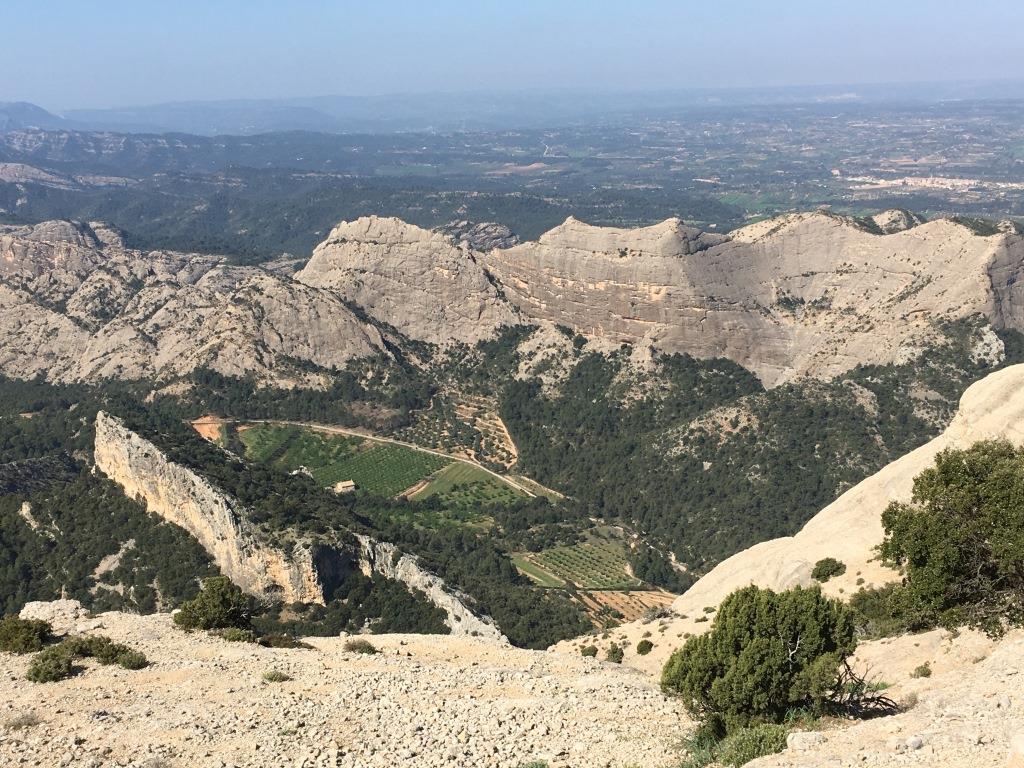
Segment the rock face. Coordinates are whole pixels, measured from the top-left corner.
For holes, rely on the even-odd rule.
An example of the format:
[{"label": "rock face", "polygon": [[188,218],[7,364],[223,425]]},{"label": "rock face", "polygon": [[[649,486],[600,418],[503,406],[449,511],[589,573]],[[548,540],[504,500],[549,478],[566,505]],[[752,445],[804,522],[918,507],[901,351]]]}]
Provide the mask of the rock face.
[{"label": "rock face", "polygon": [[464,596],[450,590],[440,578],[420,567],[416,557],[399,552],[393,544],[375,541],[365,536],[357,536],[361,546],[360,564],[366,576],[376,573],[390,579],[402,582],[409,587],[422,591],[432,603],[446,611],[446,623],[454,635],[479,637],[507,644],[507,640],[489,617],[479,617],[466,606]]},{"label": "rock face", "polygon": [[303,361],[325,368],[344,365],[352,359],[384,353],[385,346],[378,330],[359,320],[336,294],[293,281],[286,275],[257,268],[229,266],[223,258],[170,252],[143,253],[125,248],[118,233],[105,225],[55,221],[27,227],[0,227],[0,372],[27,378],[41,374],[54,381],[97,380],[107,378],[141,378],[163,380],[182,375],[204,365],[228,375],[251,375],[280,384],[317,383],[314,376],[293,363]]},{"label": "rock face", "polygon": [[1013,232],[981,238],[962,225],[941,219],[887,235],[870,233],[841,218],[823,214],[801,214],[764,222],[732,232],[729,239],[699,234],[674,219],[635,231],[592,227],[571,219],[534,242],[482,255],[479,260],[500,283],[505,295],[526,317],[563,323],[587,335],[652,346],[663,351],[689,353],[698,357],[725,356],[755,372],[769,387],[804,374],[828,379],[861,363],[888,363],[927,339],[934,321],[982,313],[997,327],[1024,328],[1024,242]]},{"label": "rock face", "polygon": [[185,529],[206,549],[222,572],[245,592],[266,600],[324,604],[323,588],[314,561],[314,551],[309,547],[297,542],[289,553],[268,544],[249,521],[238,503],[192,471],[168,460],[156,446],[125,427],[119,419],[100,411],[96,418],[95,462],[98,469],[123,488],[126,495],[145,501],[149,511]]},{"label": "rock face", "polygon": [[338,225],[315,250],[309,262],[295,277],[308,285],[334,290],[361,307],[373,318],[391,325],[412,338],[435,343],[458,341],[472,343],[492,335],[499,326],[517,322],[517,312],[501,295],[471,250],[456,245],[445,235],[407,224],[398,219],[371,216]]},{"label": "rock face", "polygon": [[206,365],[229,375],[251,374],[279,384],[315,385],[324,381],[300,362],[331,369],[363,356],[385,354],[384,340],[366,316],[413,339],[439,344],[480,341],[504,325],[545,321],[566,326],[608,346],[628,342],[649,350],[733,359],[771,386],[805,375],[828,379],[859,364],[882,364],[909,359],[932,340],[938,322],[982,313],[995,328],[1024,329],[1024,238],[1011,226],[985,237],[950,219],[922,223],[906,212],[892,211],[877,216],[873,227],[824,213],[790,215],[747,226],[726,236],[698,232],[675,219],[636,229],[593,227],[571,218],[534,242],[481,250],[512,241],[492,226],[455,228],[459,240],[390,218],[368,217],[338,225],[293,279],[291,264],[271,264],[267,269],[231,266],[221,258],[166,252],[141,253],[126,248],[116,232],[96,223],[49,222],[31,227],[0,227],[0,372],[23,377],[41,374],[58,381],[128,378],[169,379]]}]

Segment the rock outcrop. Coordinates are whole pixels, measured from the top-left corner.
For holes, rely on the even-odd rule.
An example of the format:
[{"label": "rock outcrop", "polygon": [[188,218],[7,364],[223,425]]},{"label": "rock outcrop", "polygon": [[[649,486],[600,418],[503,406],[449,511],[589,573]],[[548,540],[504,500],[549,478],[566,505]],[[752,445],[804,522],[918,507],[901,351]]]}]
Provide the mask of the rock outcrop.
[{"label": "rock outcrop", "polygon": [[369,537],[358,535],[361,548],[360,565],[366,575],[378,574],[390,579],[404,583],[409,587],[423,592],[432,603],[446,612],[446,623],[453,635],[460,635],[478,637],[507,644],[507,640],[489,617],[480,617],[467,607],[467,597],[448,588],[440,578],[420,567],[417,557],[402,553],[391,543],[373,541]]},{"label": "rock outcrop", "polygon": [[53,381],[98,380],[108,378],[138,378],[166,380],[205,366],[228,375],[247,375],[284,385],[318,383],[317,377],[296,363],[308,362],[323,368],[342,367],[352,359],[386,353],[379,331],[356,317],[338,295],[292,280],[288,275],[259,268],[232,266],[219,257],[159,251],[144,253],[126,248],[118,232],[102,224],[57,221],[24,227],[0,227],[0,372],[27,378],[41,374]]},{"label": "rock outcrop", "polygon": [[517,321],[516,311],[501,295],[471,250],[453,243],[447,235],[407,224],[399,219],[373,216],[339,224],[315,250],[308,264],[295,277],[310,286],[332,289],[359,306],[372,317],[397,329],[411,338],[436,343],[455,341],[472,343],[492,335],[497,328]]},{"label": "rock outcrop", "polygon": [[265,600],[324,604],[323,587],[314,561],[315,553],[310,546],[295,541],[289,552],[269,544],[249,521],[244,510],[238,502],[189,469],[168,460],[155,445],[127,428],[120,420],[101,411],[97,414],[94,456],[96,468],[122,487],[126,495],[145,502],[149,511],[186,530],[203,546],[223,573],[244,591]]},{"label": "rock outcrop", "polygon": [[986,237],[951,219],[927,222],[901,211],[888,211],[869,224],[824,213],[789,215],[751,225],[726,235],[703,233],[675,219],[635,229],[590,226],[572,218],[532,242],[475,252],[469,235],[457,246],[448,237],[391,219],[371,217],[338,225],[297,277],[308,284],[331,288],[362,307],[376,320],[396,327],[409,337],[434,342],[477,341],[505,323],[546,321],[567,326],[591,338],[702,357],[726,357],[752,370],[770,387],[803,374],[828,379],[859,364],[883,364],[908,358],[930,342],[938,322],[982,313],[998,328],[1024,328],[1024,240],[1012,227]]},{"label": "rock outcrop", "polygon": [[996,327],[1024,328],[1024,243],[1019,235],[1007,232],[984,238],[952,221],[938,220],[886,235],[869,232],[848,220],[824,214],[802,214],[766,221],[733,232],[728,238],[700,234],[674,220],[635,230],[590,227],[572,219],[532,242],[480,255],[480,260],[524,317],[563,323],[585,334],[703,357],[725,356],[755,372],[769,387],[804,374],[827,379],[860,364],[887,363],[928,342],[935,321],[984,313]]}]

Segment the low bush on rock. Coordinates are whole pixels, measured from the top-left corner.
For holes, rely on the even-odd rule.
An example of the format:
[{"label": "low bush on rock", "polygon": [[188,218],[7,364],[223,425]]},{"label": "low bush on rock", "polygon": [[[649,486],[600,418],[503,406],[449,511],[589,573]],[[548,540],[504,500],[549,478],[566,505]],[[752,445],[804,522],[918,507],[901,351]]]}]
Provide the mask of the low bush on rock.
[{"label": "low bush on rock", "polygon": [[786,727],[776,724],[765,723],[760,725],[742,728],[726,736],[715,748],[715,760],[724,766],[742,766],[756,758],[780,752],[786,748],[788,731]]},{"label": "low bush on rock", "polygon": [[644,639],[639,641],[636,647],[636,653],[641,656],[649,654],[655,645],[650,640]]},{"label": "low bush on rock", "polygon": [[759,722],[782,722],[789,710],[801,706],[822,711],[838,685],[840,664],[853,652],[855,645],[853,621],[848,609],[838,601],[825,598],[818,589],[796,589],[780,593],[752,586],[736,591],[724,600],[709,633],[691,639],[671,656],[663,669],[662,686],[665,692],[681,696],[688,709],[697,717],[721,719],[727,731]]},{"label": "low bush on rock", "polygon": [[608,648],[606,652],[606,660],[613,663],[622,663],[624,656],[624,650],[618,645],[613,643]]},{"label": "low bush on rock", "polygon": [[593,645],[588,645],[581,648],[581,654],[585,657],[596,657],[598,652],[598,648]]},{"label": "low bush on rock", "polygon": [[45,648],[33,658],[26,676],[32,682],[50,682],[63,679],[75,673],[76,669],[73,662],[77,658],[94,658],[105,666],[115,664],[129,670],[137,670],[149,665],[144,654],[126,645],[114,642],[109,638],[102,636],[74,636],[66,639],[55,645]]},{"label": "low bush on rock", "polygon": [[51,634],[51,627],[49,623],[39,620],[30,620],[22,619],[15,615],[8,615],[0,619],[0,651],[20,654],[37,652],[41,650]]},{"label": "low bush on rock", "polygon": [[262,678],[265,681],[271,683],[285,682],[292,679],[289,675],[277,670],[269,670],[263,673]]},{"label": "low bush on rock", "polygon": [[33,658],[26,674],[28,680],[39,683],[59,681],[71,676],[75,671],[73,664],[73,655],[61,643],[44,649]]},{"label": "low bush on rock", "polygon": [[348,640],[344,643],[344,649],[349,652],[365,654],[375,654],[380,652],[372,643],[364,639],[357,638]]},{"label": "low bush on rock", "polygon": [[817,561],[812,571],[811,577],[820,583],[824,583],[836,576],[843,575],[846,571],[846,566],[843,562],[831,557],[827,557]]},{"label": "low bush on rock", "polygon": [[932,676],[932,670],[929,663],[922,664],[915,668],[911,674],[911,677],[916,678],[928,678]]},{"label": "low bush on rock", "polygon": [[313,646],[296,638],[292,635],[279,633],[274,633],[261,636],[256,640],[261,646],[272,648],[295,649],[312,649]]},{"label": "low bush on rock", "polygon": [[205,579],[202,585],[202,590],[197,597],[182,604],[179,611],[174,614],[174,621],[180,627],[187,630],[199,629],[208,630],[233,628],[248,629],[251,623],[251,600],[225,576],[218,576]]},{"label": "low bush on rock", "polygon": [[94,635],[92,636],[80,636],[69,638],[63,641],[57,647],[62,647],[73,657],[92,657],[104,665],[116,664],[126,669],[136,670],[145,667],[147,663],[146,657],[141,653],[124,644],[114,643],[109,637]]},{"label": "low bush on rock", "polygon": [[230,642],[243,642],[256,643],[259,639],[257,634],[253,630],[243,629],[235,627],[230,627],[212,631],[211,633],[220,638]]}]

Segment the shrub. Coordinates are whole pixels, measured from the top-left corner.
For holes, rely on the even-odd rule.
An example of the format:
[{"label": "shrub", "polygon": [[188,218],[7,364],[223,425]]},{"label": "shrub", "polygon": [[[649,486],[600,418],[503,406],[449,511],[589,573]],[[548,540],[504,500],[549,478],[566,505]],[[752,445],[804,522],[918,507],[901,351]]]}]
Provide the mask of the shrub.
[{"label": "shrub", "polygon": [[15,715],[4,722],[3,725],[4,730],[11,732],[27,729],[36,726],[42,722],[41,718],[34,712],[27,712],[21,714]]},{"label": "shrub", "polygon": [[606,653],[606,660],[613,663],[622,663],[624,656],[624,650],[618,645],[614,643],[608,646]]},{"label": "shrub", "polygon": [[235,627],[228,627],[219,630],[215,630],[211,633],[225,640],[231,642],[243,642],[256,643],[258,639],[257,634],[252,630]]},{"label": "shrub", "polygon": [[52,627],[46,621],[22,619],[14,615],[8,615],[0,619],[0,651],[22,654],[39,651],[50,636]]},{"label": "shrub", "polygon": [[148,665],[148,661],[144,654],[136,650],[130,648],[121,652],[116,659],[116,663],[124,669],[133,670],[142,669]]},{"label": "shrub", "polygon": [[269,670],[263,673],[262,678],[264,681],[274,683],[287,681],[292,679],[289,675],[277,670]]},{"label": "shrub", "polygon": [[108,637],[96,635],[71,637],[66,639],[59,644],[71,657],[94,657],[103,665],[117,664],[126,669],[136,670],[145,667],[148,663],[145,655],[123,644],[115,643]]},{"label": "shrub", "polygon": [[1016,449],[1007,441],[982,441],[964,450],[947,449],[938,454],[934,465],[915,477],[911,504],[891,503],[881,517],[886,536],[880,548],[884,562],[903,569],[904,583],[891,594],[892,609],[912,631],[941,625],[951,628],[965,624],[999,636],[1007,626],[1024,624],[1024,448]]},{"label": "shrub", "polygon": [[900,634],[906,630],[906,623],[899,614],[899,607],[892,598],[898,587],[894,583],[878,588],[861,588],[850,599],[849,605],[854,614],[854,618],[858,635],[862,637],[872,639]]},{"label": "shrub", "polygon": [[344,645],[344,650],[351,652],[365,654],[374,654],[379,653],[378,649],[371,643],[365,639],[358,638],[347,640]]},{"label": "shrub", "polygon": [[581,648],[581,654],[585,657],[596,657],[598,652],[598,648],[593,645],[588,645]]},{"label": "shrub", "polygon": [[292,649],[290,648],[312,649],[314,646],[297,639],[292,635],[275,633],[261,636],[256,642],[265,647]]},{"label": "shrub", "polygon": [[715,750],[716,760],[724,766],[742,766],[759,757],[780,752],[786,748],[788,730],[782,725],[765,723],[760,725],[742,728],[725,737]]},{"label": "shrub", "polygon": [[73,657],[68,648],[60,644],[46,648],[39,652],[32,660],[26,675],[27,680],[38,683],[59,681],[71,676],[75,671],[72,663]]},{"label": "shrub", "polygon": [[818,589],[795,589],[780,593],[752,586],[734,592],[721,604],[710,632],[690,639],[682,648],[674,652],[662,670],[662,690],[683,697],[687,709],[700,719],[721,718],[727,731],[762,722],[781,722],[790,708],[805,706],[818,712],[836,695],[840,666],[855,648],[854,627],[850,612],[842,603],[823,597]]},{"label": "shrub", "polygon": [[641,656],[649,654],[655,645],[650,640],[644,639],[639,641],[636,647],[636,653]]},{"label": "shrub", "polygon": [[843,562],[831,557],[827,557],[817,561],[812,571],[811,577],[818,582],[825,583],[833,577],[841,575],[846,572],[846,566]]},{"label": "shrub", "polygon": [[916,667],[911,674],[911,677],[916,678],[929,678],[932,674],[932,670],[929,663],[927,662]]},{"label": "shrub", "polygon": [[179,611],[174,616],[174,621],[180,627],[187,630],[197,629],[250,628],[250,600],[227,577],[219,576],[204,579],[200,594],[193,599],[182,604]]}]

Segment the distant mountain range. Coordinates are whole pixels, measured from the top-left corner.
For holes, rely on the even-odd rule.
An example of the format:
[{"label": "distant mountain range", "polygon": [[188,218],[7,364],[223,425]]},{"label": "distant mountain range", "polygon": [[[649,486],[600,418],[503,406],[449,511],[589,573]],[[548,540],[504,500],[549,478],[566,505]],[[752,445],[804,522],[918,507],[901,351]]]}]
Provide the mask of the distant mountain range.
[{"label": "distant mountain range", "polygon": [[27,128],[101,130],[131,133],[186,133],[202,135],[243,135],[294,130],[339,133],[357,132],[370,133],[537,128],[571,125],[578,122],[611,121],[641,115],[664,117],[696,109],[750,105],[910,102],[922,103],[953,100],[1024,99],[1024,81],[931,84],[887,84],[808,86],[762,89],[698,89],[646,92],[541,91],[537,92],[403,94],[379,96],[325,96],[308,98],[188,101],[102,109],[69,110],[58,116],[27,102],[0,102],[0,131]]}]

